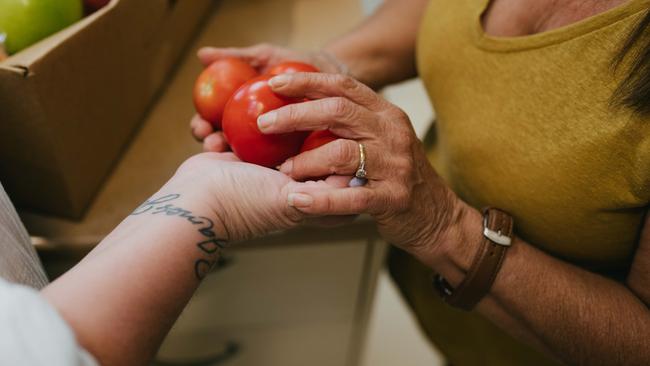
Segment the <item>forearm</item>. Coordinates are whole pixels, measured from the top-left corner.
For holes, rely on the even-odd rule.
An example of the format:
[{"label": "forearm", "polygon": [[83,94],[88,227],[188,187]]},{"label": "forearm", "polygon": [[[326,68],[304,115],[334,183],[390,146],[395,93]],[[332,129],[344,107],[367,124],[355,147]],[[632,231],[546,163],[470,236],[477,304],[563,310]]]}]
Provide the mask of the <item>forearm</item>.
[{"label": "forearm", "polygon": [[[650,312],[647,306],[626,286],[549,256],[517,238],[508,253],[489,295],[479,303],[477,310],[510,333],[523,338],[543,351],[550,352],[552,356],[570,364],[608,365],[617,364],[637,365],[650,363]],[[461,282],[478,248],[482,226],[481,215],[473,209],[467,214],[459,215],[457,228],[436,255],[419,255],[419,258],[445,277],[454,286]]]},{"label": "forearm", "polygon": [[145,204],[137,209],[116,228],[94,251],[75,267],[43,290],[43,294],[59,311],[75,332],[79,342],[104,365],[126,365],[145,364],[155,353],[160,344],[218,254],[219,239],[222,229],[216,217],[209,207],[202,202],[208,201],[192,192],[186,192],[171,183],[164,187]]},{"label": "forearm", "polygon": [[415,53],[416,39],[421,18],[427,3],[427,0],[387,0],[378,10],[356,29],[327,45],[324,49],[331,53],[348,67],[350,72],[354,77],[375,89],[416,76],[415,59]]}]

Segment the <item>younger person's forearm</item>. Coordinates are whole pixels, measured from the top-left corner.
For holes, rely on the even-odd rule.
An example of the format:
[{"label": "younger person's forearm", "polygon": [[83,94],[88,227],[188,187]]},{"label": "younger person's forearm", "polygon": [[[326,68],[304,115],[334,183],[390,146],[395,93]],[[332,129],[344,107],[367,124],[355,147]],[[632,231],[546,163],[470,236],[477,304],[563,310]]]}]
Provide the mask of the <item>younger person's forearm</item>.
[{"label": "younger person's forearm", "polygon": [[107,237],[95,251],[74,268],[44,289],[43,294],[59,311],[75,332],[79,343],[90,352],[104,365],[128,365],[145,364],[153,357],[161,342],[205,275],[216,261],[220,248],[224,245],[220,223],[208,206],[203,204],[201,199],[177,190],[173,186],[164,188],[132,213]]}]

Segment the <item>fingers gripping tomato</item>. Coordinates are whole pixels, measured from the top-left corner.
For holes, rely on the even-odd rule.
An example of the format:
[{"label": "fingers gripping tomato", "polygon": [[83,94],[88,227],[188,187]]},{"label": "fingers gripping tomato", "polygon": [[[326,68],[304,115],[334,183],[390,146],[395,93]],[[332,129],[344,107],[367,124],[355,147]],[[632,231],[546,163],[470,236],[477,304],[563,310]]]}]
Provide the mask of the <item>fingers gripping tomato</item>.
[{"label": "fingers gripping tomato", "polygon": [[244,161],[272,168],[277,166],[298,153],[308,132],[295,132],[280,134],[264,134],[258,129],[257,120],[259,116],[269,111],[294,103],[301,102],[301,100],[284,97],[274,93],[268,84],[268,80],[274,76],[265,75],[250,80],[239,88],[228,102],[225,109],[223,120],[223,128],[224,134],[234,153]]},{"label": "fingers gripping tomato", "polygon": [[258,75],[256,70],[247,63],[242,60],[235,58],[224,58],[216,61],[206,68],[199,76],[195,84],[194,89],[193,98],[196,109],[200,116],[211,123],[215,129],[220,129],[226,103],[236,90],[247,81]]},{"label": "fingers gripping tomato", "polygon": [[320,131],[315,131],[310,134],[305,140],[299,152],[302,153],[319,147],[340,138],[328,130],[322,130]]}]

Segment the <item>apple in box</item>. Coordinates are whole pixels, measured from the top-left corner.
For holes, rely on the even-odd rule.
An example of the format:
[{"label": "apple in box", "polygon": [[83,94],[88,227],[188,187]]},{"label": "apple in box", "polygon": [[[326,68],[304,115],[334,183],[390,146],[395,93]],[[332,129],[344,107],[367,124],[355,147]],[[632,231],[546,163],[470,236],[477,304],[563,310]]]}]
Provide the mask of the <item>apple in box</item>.
[{"label": "apple in box", "polygon": [[82,16],[82,0],[0,0],[0,40],[4,39],[3,49],[10,55],[19,51],[58,31],[79,20]]}]

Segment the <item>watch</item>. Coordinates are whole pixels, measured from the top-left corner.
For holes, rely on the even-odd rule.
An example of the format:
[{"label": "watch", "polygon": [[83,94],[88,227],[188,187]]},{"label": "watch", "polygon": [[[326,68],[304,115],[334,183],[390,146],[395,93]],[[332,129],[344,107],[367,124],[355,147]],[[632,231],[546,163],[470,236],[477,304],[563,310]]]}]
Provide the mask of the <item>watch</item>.
[{"label": "watch", "polygon": [[507,250],[512,245],[513,227],[513,219],[509,214],[499,209],[488,207],[483,210],[483,237],[479,248],[464,279],[456,288],[452,288],[445,278],[438,274],[434,275],[434,286],[445,302],[452,306],[468,311],[472,310],[476,305],[489,291],[500,269]]}]

